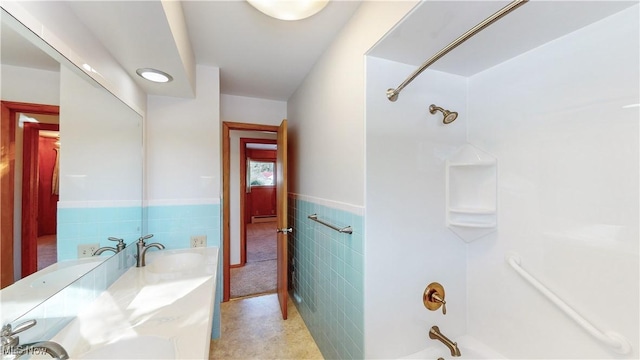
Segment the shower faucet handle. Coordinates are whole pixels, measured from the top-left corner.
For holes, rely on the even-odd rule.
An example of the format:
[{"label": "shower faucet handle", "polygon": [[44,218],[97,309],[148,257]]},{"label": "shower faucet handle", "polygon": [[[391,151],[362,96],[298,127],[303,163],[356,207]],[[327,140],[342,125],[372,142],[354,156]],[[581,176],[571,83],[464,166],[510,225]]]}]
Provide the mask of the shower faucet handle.
[{"label": "shower faucet handle", "polygon": [[423,294],[423,303],[426,308],[432,311],[434,311],[442,307],[443,315],[446,315],[446,307],[445,294],[443,286],[437,282],[433,282],[428,285],[425,290]]},{"label": "shower faucet handle", "polygon": [[438,294],[439,293],[435,292],[431,295],[432,301],[437,302],[442,304],[442,309],[443,315],[446,315],[446,301],[438,296]]}]

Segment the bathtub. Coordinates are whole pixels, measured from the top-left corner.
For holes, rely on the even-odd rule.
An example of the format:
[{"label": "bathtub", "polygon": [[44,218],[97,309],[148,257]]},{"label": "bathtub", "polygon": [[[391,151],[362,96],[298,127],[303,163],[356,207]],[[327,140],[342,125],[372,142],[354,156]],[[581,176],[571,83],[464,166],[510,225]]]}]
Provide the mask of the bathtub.
[{"label": "bathtub", "polygon": [[460,350],[461,356],[459,357],[455,357],[451,356],[449,349],[443,344],[435,340],[430,343],[430,346],[420,351],[402,358],[403,359],[431,359],[435,360],[439,358],[448,359],[506,359],[505,357],[471,336],[463,335],[455,339]]}]

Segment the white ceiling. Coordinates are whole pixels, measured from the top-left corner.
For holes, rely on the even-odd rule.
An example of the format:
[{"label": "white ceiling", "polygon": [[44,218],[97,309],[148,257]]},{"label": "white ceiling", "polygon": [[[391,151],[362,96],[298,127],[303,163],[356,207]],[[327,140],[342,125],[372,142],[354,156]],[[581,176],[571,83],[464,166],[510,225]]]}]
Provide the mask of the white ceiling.
[{"label": "white ceiling", "polygon": [[[63,1],[60,6],[67,6],[105,46],[148,94],[190,98],[194,96],[194,81],[189,69],[194,63],[220,67],[221,93],[286,101],[299,85],[317,60],[357,9],[361,1],[332,1],[320,14],[304,20],[290,22],[273,19],[259,12],[243,0],[169,2],[174,8],[169,8],[160,1]],[[466,76],[474,74],[635,4],[639,1],[541,1],[532,0],[481,32],[435,63],[430,68]],[[467,30],[505,5],[509,1],[424,1],[370,51],[370,55],[417,66]],[[167,84],[154,84],[137,77],[134,70],[141,67],[153,67],[171,73],[176,80]],[[10,50],[4,26],[2,32],[2,62],[19,62],[17,51]],[[31,49],[23,47],[32,62],[37,58]],[[37,66],[53,66],[46,62]]]},{"label": "white ceiling", "polygon": [[[232,0],[228,1],[181,1],[182,9],[177,9],[183,17],[192,53],[195,57],[195,63],[220,67],[221,93],[286,101],[292,94],[324,51],[360,5],[360,1],[332,1],[317,15],[298,21],[282,21],[271,18],[259,12],[245,1]],[[172,83],[157,85],[141,79],[135,79],[148,93],[191,98],[194,94],[188,79],[188,59],[178,52],[182,45],[179,36],[181,23],[170,23],[176,9],[167,9],[160,1],[68,1],[70,8],[89,29],[109,50],[118,61],[133,75],[139,67],[152,67],[170,73],[175,79]]]},{"label": "white ceiling", "polygon": [[[638,3],[638,1],[563,1],[531,0],[475,35],[433,64],[428,68],[464,76],[471,76],[548,42],[588,25]],[[370,55],[412,65],[419,66],[465,32],[509,3],[511,1],[427,1],[422,3],[369,52]],[[398,78],[398,84],[405,80]]]}]

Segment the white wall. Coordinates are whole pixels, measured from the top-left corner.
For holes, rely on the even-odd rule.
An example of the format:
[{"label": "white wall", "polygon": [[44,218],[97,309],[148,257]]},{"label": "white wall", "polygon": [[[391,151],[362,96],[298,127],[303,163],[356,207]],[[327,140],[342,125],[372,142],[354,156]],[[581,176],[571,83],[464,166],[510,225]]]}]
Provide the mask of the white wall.
[{"label": "white wall", "polygon": [[239,96],[223,94],[220,95],[220,117],[222,121],[248,123],[268,125],[280,125],[281,121],[287,117],[287,102],[281,101]]},{"label": "white wall", "polygon": [[158,96],[149,96],[146,129],[146,197],[151,205],[174,205],[182,203],[219,203],[221,186],[220,175],[221,164],[220,129],[220,118],[219,69],[215,67],[197,66],[196,99],[186,99]]},{"label": "white wall", "polygon": [[[366,235],[365,288],[365,346],[367,358],[397,358],[417,352],[429,343],[428,329],[436,324],[445,335],[454,338],[466,332],[466,244],[445,227],[445,160],[465,142],[468,115],[466,111],[466,78],[428,69],[407,88],[397,102],[388,102],[385,92],[390,85],[398,82],[415,67],[368,56],[367,61],[366,180]],[[444,317],[440,311],[432,312],[423,307],[422,293],[430,282],[440,282],[445,288],[448,314]],[[428,108],[431,103],[460,113],[458,119],[449,125],[443,125],[441,114],[431,115]]]},{"label": "white wall", "polygon": [[0,81],[1,86],[0,93],[3,101],[11,101],[53,105],[58,105],[60,100],[60,76],[58,72],[41,70],[8,65],[2,65]]},{"label": "white wall", "polygon": [[288,191],[323,199],[337,201],[357,206],[364,206],[364,119],[365,53],[396,23],[417,3],[413,1],[377,1],[363,3],[337,38],[318,61],[304,81],[288,101],[289,135],[289,162],[291,170]]},{"label": "white wall", "polygon": [[[60,194],[59,207],[110,206],[140,206],[142,197],[142,118],[110,93],[93,83],[89,83],[74,72],[63,66],[60,73],[60,158]],[[103,112],[99,109],[110,109]]]},{"label": "white wall", "polygon": [[[622,12],[531,51],[470,78],[469,83],[469,141],[498,157],[499,175],[499,230],[497,234],[470,244],[468,264],[469,332],[509,358],[639,358],[639,228],[639,118],[638,107],[622,109],[624,105],[640,103],[639,87],[639,7],[635,6]],[[605,331],[617,331],[633,343],[633,353],[624,357],[609,350],[591,337],[524,281],[504,263],[506,251],[516,251],[522,259],[522,266],[596,326]]]}]

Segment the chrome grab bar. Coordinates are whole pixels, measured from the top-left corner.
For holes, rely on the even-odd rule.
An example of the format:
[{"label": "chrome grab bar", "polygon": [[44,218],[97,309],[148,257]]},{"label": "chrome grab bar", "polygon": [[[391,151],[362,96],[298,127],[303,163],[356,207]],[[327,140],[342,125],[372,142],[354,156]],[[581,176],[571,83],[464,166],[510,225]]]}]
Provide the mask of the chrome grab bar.
[{"label": "chrome grab bar", "polygon": [[591,335],[598,340],[610,346],[617,352],[621,354],[628,354],[631,350],[631,345],[628,339],[618,333],[611,331],[604,332],[600,330],[579,314],[575,310],[536,279],[520,266],[520,257],[515,253],[511,252],[506,254],[505,259],[508,264],[522,277],[551,301],[555,305]]},{"label": "chrome grab bar", "polygon": [[326,226],[341,233],[353,234],[352,233],[353,231],[351,226],[343,227],[344,228],[337,227],[319,219],[318,218],[317,214],[312,214],[307,217],[310,219]]}]

